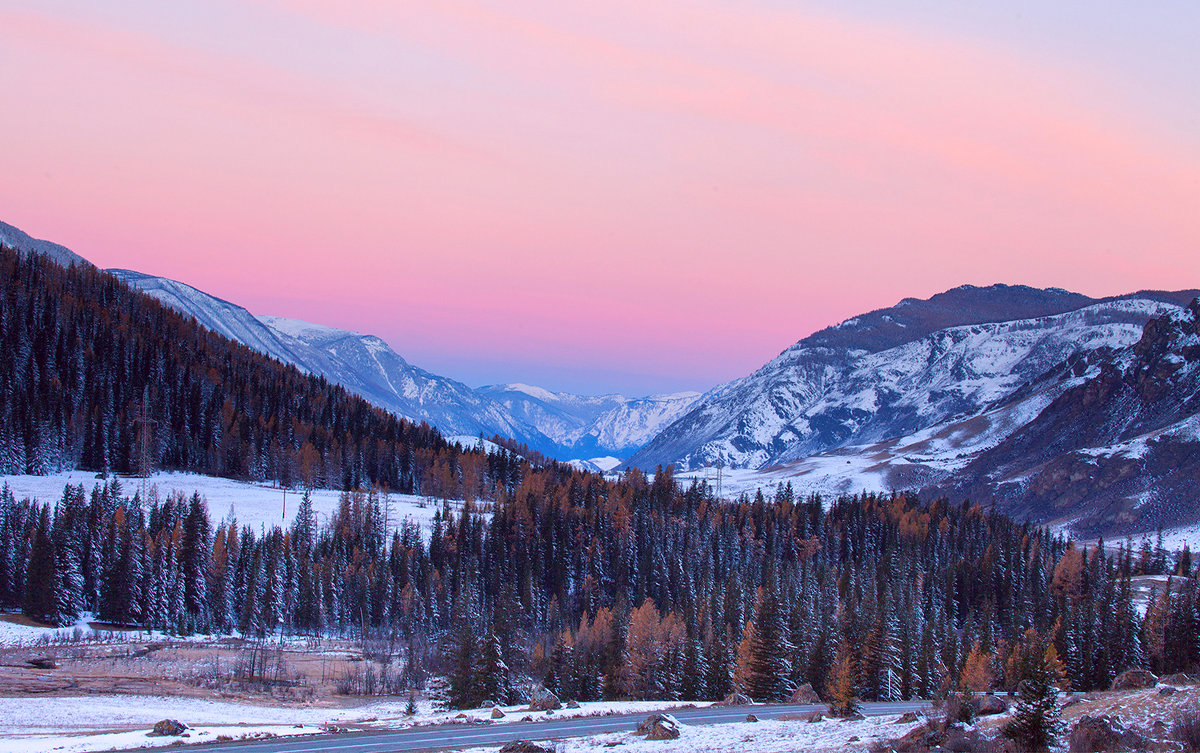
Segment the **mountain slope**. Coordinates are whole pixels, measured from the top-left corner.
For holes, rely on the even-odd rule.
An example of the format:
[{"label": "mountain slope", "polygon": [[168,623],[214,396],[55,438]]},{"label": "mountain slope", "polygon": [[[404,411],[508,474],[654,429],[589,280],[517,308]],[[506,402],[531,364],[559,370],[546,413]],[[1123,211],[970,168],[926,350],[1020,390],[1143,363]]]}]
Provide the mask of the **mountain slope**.
[{"label": "mountain slope", "polygon": [[522,384],[484,386],[478,390],[504,405],[509,412],[536,427],[553,441],[571,451],[573,457],[584,458],[607,454],[627,457],[676,419],[699,397],[699,393],[687,392],[631,398],[615,394],[596,396],[580,396],[567,393],[556,393]]},{"label": "mountain slope", "polygon": [[176,310],[190,316],[209,329],[309,373],[321,376],[397,415],[433,425],[447,435],[497,435],[512,438],[544,454],[561,459],[583,459],[607,455],[628,456],[684,410],[698,395],[693,393],[632,398],[616,395],[592,397],[553,392],[525,385],[490,386],[476,390],[460,382],[426,371],[409,363],[378,337],[280,317],[256,316],[245,309],[180,282],[128,270],[113,269],[109,272]]},{"label": "mountain slope", "polygon": [[48,241],[33,238],[19,229],[4,222],[0,222],[0,246],[12,249],[21,254],[31,253],[46,256],[61,265],[66,266],[77,264],[91,265],[90,263],[64,246]]},{"label": "mountain slope", "polygon": [[1137,342],[1105,359],[1085,378],[1069,386],[1032,420],[969,463],[953,478],[930,488],[929,492],[990,502],[1008,514],[1067,525],[1075,534],[1090,536],[1146,530],[1200,522],[1200,302],[1195,301],[1185,309],[1170,312],[1148,323]]},{"label": "mountain slope", "polygon": [[648,468],[671,463],[690,468],[710,464],[754,468],[791,461],[850,445],[869,444],[927,429],[952,418],[975,415],[1077,351],[1124,347],[1137,339],[1146,320],[1177,307],[1178,294],[1147,293],[1100,301],[1064,291],[1000,285],[986,288],[962,287],[920,302],[908,298],[895,307],[860,316],[804,339],[751,375],[712,390],[629,460],[628,465]]}]

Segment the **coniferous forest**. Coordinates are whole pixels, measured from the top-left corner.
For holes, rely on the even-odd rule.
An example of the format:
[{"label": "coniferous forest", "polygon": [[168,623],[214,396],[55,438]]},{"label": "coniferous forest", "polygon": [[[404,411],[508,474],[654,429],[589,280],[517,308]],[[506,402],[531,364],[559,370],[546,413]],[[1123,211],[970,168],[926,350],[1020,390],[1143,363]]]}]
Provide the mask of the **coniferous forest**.
[{"label": "coniferous forest", "polygon": [[[1049,663],[1078,690],[1104,688],[1127,667],[1179,672],[1200,666],[1200,609],[1190,557],[1150,548],[1082,549],[1041,529],[968,504],[926,503],[905,495],[799,500],[789,487],[733,503],[717,500],[706,485],[677,485],[669,469],[649,478],[634,470],[615,480],[506,450],[464,452],[431,429],[394,418],[339,389],[234,345],[95,270],[0,252],[1,446],[6,471],[45,472],[63,465],[124,472],[138,468],[149,444],[155,467],[345,489],[338,512],[321,523],[306,498],[289,527],[255,531],[232,520],[213,521],[201,497],[130,495],[115,478],[91,491],[69,486],[53,505],[0,494],[0,607],[65,624],[86,610],[105,621],[178,633],[331,634],[384,640],[394,647],[406,686],[443,674],[452,706],[506,699],[530,678],[570,698],[711,699],[739,690],[758,700],[784,699],[806,682],[825,695],[846,690],[867,699],[931,698],[956,690],[1011,689]],[[467,500],[458,513],[445,506],[430,530],[390,525],[386,489]],[[1153,596],[1144,618],[1132,600],[1131,576],[1172,573],[1189,577]]]}]

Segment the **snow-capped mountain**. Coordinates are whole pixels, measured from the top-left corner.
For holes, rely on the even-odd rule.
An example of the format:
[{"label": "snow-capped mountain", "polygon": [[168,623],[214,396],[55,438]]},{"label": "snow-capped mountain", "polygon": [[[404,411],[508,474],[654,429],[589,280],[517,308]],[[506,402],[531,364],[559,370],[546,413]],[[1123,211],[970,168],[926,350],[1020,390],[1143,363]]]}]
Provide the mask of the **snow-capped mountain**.
[{"label": "snow-capped mountain", "polygon": [[1178,308],[1189,293],[1142,293],[1102,302],[1062,290],[999,285],[983,288],[964,286],[925,300],[906,299],[894,307],[860,316],[801,340],[753,374],[709,391],[686,413],[630,458],[628,465],[646,468],[669,464],[687,468],[713,464],[745,468],[762,468],[853,446],[867,446],[930,429],[946,421],[977,416],[1076,353],[1127,347],[1137,340],[1147,320]]},{"label": "snow-capped mountain", "polygon": [[409,419],[428,422],[447,435],[499,435],[515,439],[543,451],[548,450],[546,437],[529,425],[513,419],[498,403],[459,382],[427,372],[408,363],[379,337],[279,317],[255,316],[240,306],[215,297],[180,282],[126,270],[109,270],[112,274],[155,297],[168,306],[193,317],[205,327],[309,373],[319,375],[363,397],[382,408]]},{"label": "snow-capped mountain", "polygon": [[1200,523],[1200,300],[1167,313],[1149,322],[1133,344],[1087,363],[1072,363],[1058,378],[1066,387],[1031,420],[973,458],[961,471],[929,487],[927,493],[990,502],[1009,515],[1058,524],[1081,536],[1119,535]]},{"label": "snow-capped mountain", "polygon": [[587,467],[606,468],[614,464],[609,456],[626,457],[683,411],[699,393],[684,393],[636,398],[613,395],[593,397],[554,392],[527,385],[488,386],[477,390],[455,380],[431,373],[409,363],[378,337],[282,317],[256,316],[243,308],[180,282],[128,270],[113,269],[107,271],[173,308],[198,320],[203,326],[308,373],[319,375],[400,416],[434,425],[446,435],[510,437],[546,455],[563,459],[597,459]]},{"label": "snow-capped mountain", "polygon": [[210,330],[241,343],[282,362],[297,365],[307,372],[314,371],[300,365],[308,354],[298,352],[287,342],[247,310],[232,303],[203,292],[189,285],[165,278],[156,277],[132,270],[110,269],[106,271],[132,286],[150,295],[169,307],[191,316]]},{"label": "snow-capped mountain", "polygon": [[580,396],[567,393],[557,393],[523,384],[482,386],[479,391],[504,405],[510,413],[532,425],[560,446],[570,448],[574,457],[583,458],[610,455],[627,457],[686,411],[699,396],[695,391],[630,398],[616,394],[597,396]]}]

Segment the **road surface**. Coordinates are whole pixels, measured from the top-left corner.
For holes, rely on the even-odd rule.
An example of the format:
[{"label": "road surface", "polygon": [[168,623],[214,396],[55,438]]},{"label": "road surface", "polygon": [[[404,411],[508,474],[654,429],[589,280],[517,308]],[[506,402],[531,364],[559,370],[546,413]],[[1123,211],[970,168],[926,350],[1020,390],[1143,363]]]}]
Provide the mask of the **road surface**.
[{"label": "road surface", "polygon": [[[516,739],[543,741],[633,730],[650,712],[608,716],[562,719],[540,716],[551,721],[498,723],[485,725],[455,724],[417,727],[392,731],[374,731],[333,735],[325,734],[258,741],[189,745],[186,749],[206,753],[321,753],[326,750],[341,753],[405,753],[454,749],[503,744]],[[806,714],[827,708],[822,704],[733,706],[667,710],[682,723],[689,725],[719,724],[745,721],[747,714],[753,713],[761,720],[773,719],[783,714]],[[898,714],[928,708],[926,701],[863,703],[863,713],[868,716]]]}]

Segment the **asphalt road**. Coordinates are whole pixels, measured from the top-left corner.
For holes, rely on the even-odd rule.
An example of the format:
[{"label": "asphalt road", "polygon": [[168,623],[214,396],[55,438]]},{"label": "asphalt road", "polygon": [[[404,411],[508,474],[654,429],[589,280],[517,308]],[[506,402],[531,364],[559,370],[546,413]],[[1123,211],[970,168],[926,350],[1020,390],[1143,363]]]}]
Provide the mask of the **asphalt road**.
[{"label": "asphalt road", "polygon": [[[568,719],[546,718],[552,721],[502,723],[487,725],[467,725],[459,724],[417,727],[405,730],[307,736],[256,741],[196,745],[186,748],[211,753],[318,753],[335,750],[341,753],[393,753],[455,749],[502,744],[519,739],[541,741],[633,730],[649,713],[641,713]],[[719,724],[744,721],[748,713],[753,713],[761,720],[776,718],[782,714],[805,714],[826,708],[823,704],[802,705],[765,705],[687,709],[676,709],[668,712],[687,725]],[[864,703],[862,712],[868,716],[896,714],[928,708],[925,702]]]}]

